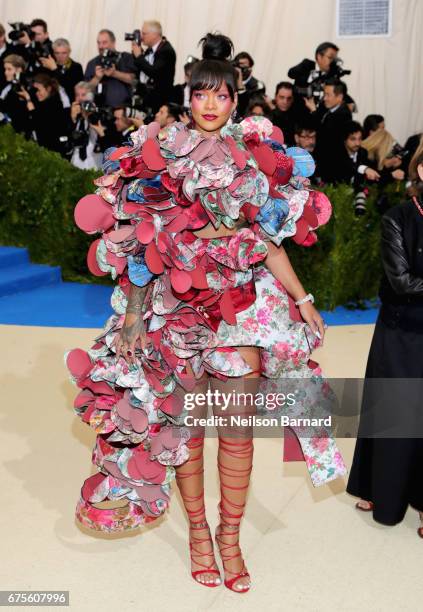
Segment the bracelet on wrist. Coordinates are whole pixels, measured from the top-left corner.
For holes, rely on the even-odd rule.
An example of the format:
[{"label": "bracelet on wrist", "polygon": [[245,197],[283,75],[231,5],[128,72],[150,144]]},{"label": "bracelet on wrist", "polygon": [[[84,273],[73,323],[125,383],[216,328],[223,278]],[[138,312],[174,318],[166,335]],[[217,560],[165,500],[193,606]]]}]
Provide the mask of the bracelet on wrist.
[{"label": "bracelet on wrist", "polygon": [[298,306],[303,304],[309,301],[312,303],[314,303],[314,296],[310,293],[308,293],[305,297],[301,299],[296,301],[295,304],[296,305]]}]

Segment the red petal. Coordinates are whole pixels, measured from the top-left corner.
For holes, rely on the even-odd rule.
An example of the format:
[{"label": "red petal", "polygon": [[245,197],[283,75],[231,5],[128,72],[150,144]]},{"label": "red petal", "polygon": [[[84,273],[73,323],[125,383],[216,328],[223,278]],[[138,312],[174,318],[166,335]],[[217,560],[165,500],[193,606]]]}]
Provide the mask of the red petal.
[{"label": "red petal", "polygon": [[172,395],[167,398],[164,401],[160,406],[160,410],[167,414],[174,416],[180,416],[183,407],[181,399],[177,396],[172,396]]},{"label": "red petal", "polygon": [[74,349],[70,351],[67,357],[66,363],[68,368],[71,373],[76,379],[85,378],[88,374],[88,372],[92,369],[93,365],[89,357],[87,352],[81,349]]},{"label": "red petal", "polygon": [[237,323],[234,306],[233,305],[232,299],[228,291],[225,291],[219,303],[220,310],[223,318],[228,324],[232,325],[236,325]]},{"label": "red petal", "polygon": [[193,270],[189,272],[191,276],[192,282],[192,286],[197,289],[208,289],[208,283],[205,270],[202,266],[198,266]]},{"label": "red petal", "polygon": [[149,139],[143,144],[142,153],[143,159],[145,163],[150,170],[160,171],[166,167],[166,163],[164,159],[160,153],[160,148],[157,142],[153,140]]},{"label": "red petal", "polygon": [[307,236],[310,230],[309,224],[303,219],[301,218],[297,221],[296,226],[296,234],[292,237],[293,241],[297,244],[302,244],[305,239]]},{"label": "red petal", "polygon": [[170,222],[166,227],[167,231],[170,232],[179,232],[185,229],[188,223],[188,219],[185,214],[181,214]]},{"label": "red petal", "polygon": [[280,143],[280,144],[284,144],[284,138],[282,130],[278,127],[274,125],[273,128],[270,138]]},{"label": "red petal", "polygon": [[105,276],[109,273],[101,270],[98,265],[96,258],[96,253],[98,245],[101,239],[98,239],[91,244],[87,253],[87,265],[89,270],[93,275],[98,276]]},{"label": "red petal", "polygon": [[154,274],[162,274],[164,270],[164,266],[159,253],[154,242],[150,242],[146,249],[145,254],[145,260],[150,271]]},{"label": "red petal", "polygon": [[153,224],[147,221],[143,221],[139,223],[136,229],[136,236],[139,242],[143,244],[149,244],[153,240],[155,231]]},{"label": "red petal", "polygon": [[243,152],[239,149],[238,149],[234,140],[232,137],[226,137],[225,141],[226,141],[230,149],[233,158],[235,163],[239,169],[243,170],[246,165],[246,158]]},{"label": "red petal", "polygon": [[191,288],[192,284],[192,279],[190,274],[182,270],[179,270],[175,268],[171,268],[170,279],[172,286],[175,290],[175,291],[179,293],[183,293],[187,291]]},{"label": "red petal", "polygon": [[83,231],[87,233],[94,233],[98,231],[104,231],[113,226],[114,222],[111,206],[104,201],[106,200],[95,194],[89,194],[80,199],[75,208],[74,213],[75,224]]},{"label": "red petal", "polygon": [[312,228],[317,228],[319,224],[318,218],[315,212],[311,207],[311,206],[306,205],[304,208],[302,217],[305,219]]},{"label": "red petal", "polygon": [[272,176],[276,169],[276,159],[272,150],[267,144],[261,143],[254,151],[254,156],[258,164],[261,171],[267,175]]},{"label": "red petal", "polygon": [[120,147],[115,150],[109,157],[109,159],[115,161],[117,160],[123,155],[130,151],[131,151],[132,147],[124,146],[126,147]]}]

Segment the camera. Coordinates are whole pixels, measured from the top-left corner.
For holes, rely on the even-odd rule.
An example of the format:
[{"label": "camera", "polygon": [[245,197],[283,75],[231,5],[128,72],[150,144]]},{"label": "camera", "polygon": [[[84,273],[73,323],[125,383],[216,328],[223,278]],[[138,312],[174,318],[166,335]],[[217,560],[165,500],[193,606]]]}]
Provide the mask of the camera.
[{"label": "camera", "polygon": [[26,77],[24,73],[22,72],[17,72],[14,77],[10,84],[11,86],[11,90],[17,93],[23,88],[27,89],[30,87],[31,83]]},{"label": "camera", "polygon": [[110,49],[106,49],[101,53],[99,58],[98,65],[105,69],[111,68],[112,66],[117,64],[120,58],[121,54],[116,51]]},{"label": "camera", "polygon": [[141,32],[139,29],[135,29],[132,33],[125,33],[124,36],[124,40],[127,41],[131,41],[135,42],[136,45],[141,46],[141,42],[142,40],[141,36]]},{"label": "camera", "polygon": [[90,101],[82,101],[80,105],[82,110],[87,114],[88,122],[93,125],[97,125],[100,121],[104,125],[109,122],[113,120],[113,110],[108,107],[101,107],[97,106],[94,102]]},{"label": "camera", "polygon": [[351,70],[347,70],[343,68],[343,61],[340,57],[332,61],[328,73],[322,73],[318,68],[311,71],[308,77],[308,85],[305,87],[295,86],[295,92],[300,95],[307,98],[313,97],[318,103],[323,97],[325,84],[328,80],[337,79],[341,79],[343,76],[351,74]]},{"label": "camera", "polygon": [[409,154],[409,151],[397,143],[393,146],[393,147],[390,153],[387,157],[387,158],[398,157],[402,159]]},{"label": "camera", "polygon": [[361,216],[365,214],[366,212],[366,205],[367,195],[366,191],[363,190],[356,193],[354,200],[355,215],[357,216]]},{"label": "camera", "polygon": [[12,28],[12,31],[8,35],[11,42],[16,45],[23,43],[19,43],[19,39],[26,33],[27,33],[30,39],[33,40],[35,36],[31,29],[29,25],[22,22],[9,22],[9,24]]},{"label": "camera", "polygon": [[238,68],[241,72],[243,80],[246,80],[251,73],[252,69],[248,66],[244,66],[240,65],[239,60],[237,60],[232,62],[232,66],[235,68]]},{"label": "camera", "polygon": [[133,107],[125,107],[124,112],[124,116],[127,118],[135,119],[144,121],[147,117],[147,113],[143,111]]}]

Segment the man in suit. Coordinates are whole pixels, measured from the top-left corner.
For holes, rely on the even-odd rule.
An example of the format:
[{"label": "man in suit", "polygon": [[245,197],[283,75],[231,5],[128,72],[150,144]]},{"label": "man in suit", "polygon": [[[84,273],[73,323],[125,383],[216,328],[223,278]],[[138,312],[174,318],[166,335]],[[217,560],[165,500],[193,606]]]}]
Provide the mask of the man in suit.
[{"label": "man in suit", "polygon": [[317,163],[316,176],[321,178],[323,182],[329,182],[332,177],[332,166],[334,162],[334,157],[341,147],[343,140],[344,127],[347,122],[352,120],[351,112],[344,101],[346,89],[345,84],[340,81],[333,80],[326,83],[324,87],[324,93],[323,100],[317,108],[313,98],[306,99],[306,105],[311,112],[311,116],[317,127],[317,141],[315,153],[315,158]]},{"label": "man in suit", "polygon": [[265,94],[265,87],[264,83],[255,78],[252,73],[253,71],[254,61],[252,57],[248,52],[242,51],[235,56],[233,63],[237,70],[241,71],[242,88],[238,90],[238,105],[237,109],[238,113],[241,117],[245,116],[246,111],[252,98],[256,98]]},{"label": "man in suit", "polygon": [[303,121],[310,113],[305,106],[302,99],[296,97],[292,83],[287,81],[283,81],[277,84],[276,88],[274,101],[275,107],[272,112],[271,119],[274,125],[280,128],[284,135],[285,143],[289,146],[295,145],[295,137],[294,139],[295,126]]},{"label": "man in suit", "polygon": [[370,167],[367,150],[361,146],[363,131],[362,125],[355,121],[350,121],[344,124],[343,135],[343,144],[332,158],[331,173],[331,183],[342,182],[352,184],[356,191],[362,189],[367,180],[374,181],[378,181],[380,177],[379,173]]},{"label": "man in suit", "polygon": [[[116,39],[114,33],[108,29],[99,30],[97,37],[97,44],[99,55],[88,62],[84,77],[96,90],[97,102],[102,106],[114,107],[126,104],[131,101],[132,87],[135,76],[135,67],[131,54],[125,52],[119,53],[116,50]],[[105,53],[110,53],[114,55],[116,59],[111,64],[105,66],[101,65],[101,60]]]},{"label": "man in suit", "polygon": [[83,80],[83,70],[81,65],[70,57],[71,49],[69,41],[64,38],[58,38],[53,43],[53,51],[54,55],[47,58],[40,58],[41,65],[50,71],[50,75],[57,79],[68,95],[70,102],[74,102],[75,90],[75,86]]},{"label": "man in suit", "polygon": [[143,104],[144,110],[150,110],[153,114],[157,112],[162,105],[171,99],[175,72],[176,58],[176,54],[172,46],[169,42],[162,34],[162,28],[160,23],[156,21],[145,21],[142,26],[141,35],[142,44],[147,47],[144,53],[142,47],[134,42],[132,44],[132,51],[139,76],[140,88],[140,92],[143,98]]},{"label": "man in suit", "polygon": [[297,65],[289,69],[288,73],[288,77],[294,80],[294,86],[304,88],[310,83],[310,79],[314,77],[310,74],[314,71],[319,71],[321,75],[325,75],[330,76],[330,71],[334,61],[336,60],[339,49],[334,43],[328,42],[324,42],[319,45],[315,52],[315,61],[309,59],[305,59]]},{"label": "man in suit", "polygon": [[14,53],[13,46],[6,41],[6,32],[4,27],[0,22],[0,93],[7,84],[7,83],[4,71],[4,58],[13,53]]}]

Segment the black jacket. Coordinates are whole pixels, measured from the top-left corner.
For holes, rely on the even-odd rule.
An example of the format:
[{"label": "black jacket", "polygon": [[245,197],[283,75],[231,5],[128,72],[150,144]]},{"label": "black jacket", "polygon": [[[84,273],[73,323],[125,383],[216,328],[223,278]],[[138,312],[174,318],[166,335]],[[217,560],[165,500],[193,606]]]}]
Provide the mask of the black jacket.
[{"label": "black jacket", "polygon": [[330,175],[327,181],[331,183],[338,183],[340,182],[352,184],[352,185],[356,191],[362,188],[365,181],[365,175],[358,172],[358,168],[363,165],[369,167],[368,151],[362,147],[360,147],[357,153],[357,157],[355,162],[350,156],[344,144],[342,143],[337,152],[332,157],[331,163],[328,168]]},{"label": "black jacket", "polygon": [[140,84],[141,92],[144,97],[143,108],[151,108],[154,113],[164,104],[170,101],[172,97],[172,93],[176,61],[176,54],[172,46],[164,36],[154,55],[154,61],[151,65],[144,55],[134,58],[135,65],[138,73],[142,72],[149,77],[148,81],[146,85]]},{"label": "black jacket", "polygon": [[308,78],[311,71],[316,69],[316,62],[308,59],[304,59],[303,61],[288,70],[288,77],[294,80],[295,86],[300,87],[306,87],[308,83]]},{"label": "black jacket", "polygon": [[52,77],[56,78],[60,84],[65,90],[71,102],[73,102],[75,98],[74,88],[76,84],[84,80],[84,75],[82,65],[70,59],[70,62],[65,66],[58,66],[58,68],[50,73]]},{"label": "black jacket", "polygon": [[[381,249],[383,268],[383,273],[379,293],[382,303],[381,316],[386,323],[392,327],[399,326],[405,329],[423,329],[423,218],[412,199],[403,203],[392,207],[383,215],[381,223]],[[423,209],[423,201],[420,197],[419,204]]]},{"label": "black jacket", "polygon": [[320,104],[318,108],[311,116],[317,125],[316,146],[315,154],[317,165],[316,176],[319,176],[325,182],[330,182],[331,178],[332,168],[336,154],[342,146],[343,140],[343,129],[346,123],[352,119],[352,114],[344,102],[334,112],[329,112],[323,104]]},{"label": "black jacket", "polygon": [[285,143],[289,146],[294,146],[295,142],[294,133],[296,124],[301,124],[302,120],[311,115],[301,99],[300,101],[296,99],[290,109],[286,111],[282,111],[277,108],[274,109],[271,114],[271,119],[272,123],[281,129],[283,133]]}]

